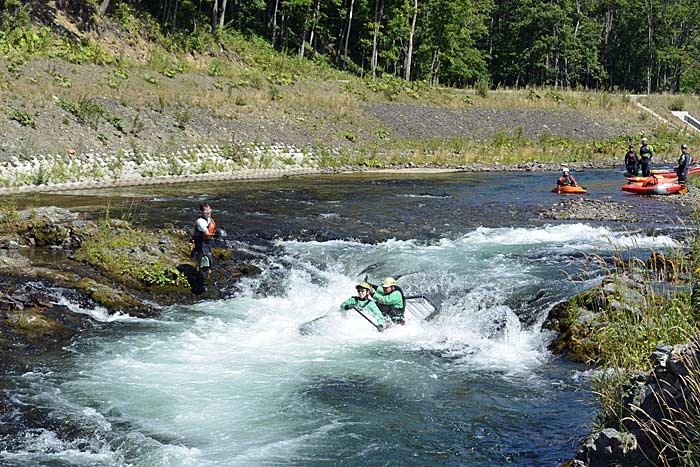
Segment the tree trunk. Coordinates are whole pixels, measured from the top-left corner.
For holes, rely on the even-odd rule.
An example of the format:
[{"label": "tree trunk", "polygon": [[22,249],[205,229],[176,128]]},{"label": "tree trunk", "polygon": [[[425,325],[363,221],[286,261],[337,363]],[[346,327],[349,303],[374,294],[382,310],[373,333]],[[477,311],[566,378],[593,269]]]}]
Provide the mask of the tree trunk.
[{"label": "tree trunk", "polygon": [[219,7],[218,0],[213,0],[211,19],[211,21],[212,33],[216,33],[217,29],[217,25],[219,16]]},{"label": "tree trunk", "polygon": [[99,17],[100,16],[104,16],[109,6],[110,0],[103,0],[98,10]]},{"label": "tree trunk", "polygon": [[177,12],[179,4],[179,0],[175,0],[175,4],[172,17],[172,24],[171,28],[174,32],[176,30],[176,26]]},{"label": "tree trunk", "polygon": [[408,51],[407,53],[404,72],[404,79],[408,82],[410,79],[411,69],[415,30],[418,10],[418,0],[414,0],[414,8],[409,39]]},{"label": "tree trunk", "polygon": [[432,86],[436,86],[437,80],[437,74],[439,66],[439,62],[440,50],[437,46],[434,51],[431,63],[430,74],[430,78],[429,82],[430,82]]},{"label": "tree trunk", "polygon": [[652,39],[653,35],[652,22],[652,17],[651,6],[649,6],[649,10],[647,15],[648,27],[648,56],[647,79],[647,94],[651,94],[651,85],[652,63]]},{"label": "tree trunk", "polygon": [[225,19],[227,6],[227,0],[222,0],[221,13],[220,11],[219,22],[219,28],[223,29],[225,23]]},{"label": "tree trunk", "polygon": [[309,41],[309,44],[312,48],[315,59],[316,48],[315,50],[315,30],[317,23],[320,10],[320,6],[321,0],[317,0],[312,19],[312,23]]},{"label": "tree trunk", "polygon": [[351,25],[353,16],[354,0],[350,0],[350,5],[347,25],[345,33],[344,49],[343,60],[345,64],[347,62],[348,52],[348,45],[351,28]]},{"label": "tree trunk", "polygon": [[276,44],[277,32],[277,15],[279,4],[279,0],[275,0],[274,5],[274,7],[272,17],[272,45],[274,48]]},{"label": "tree trunk", "polygon": [[378,38],[380,26],[380,21],[383,14],[383,7],[384,5],[383,0],[376,0],[375,6],[374,25],[373,40],[373,44],[371,62],[372,79],[376,79],[376,71],[378,63]]}]

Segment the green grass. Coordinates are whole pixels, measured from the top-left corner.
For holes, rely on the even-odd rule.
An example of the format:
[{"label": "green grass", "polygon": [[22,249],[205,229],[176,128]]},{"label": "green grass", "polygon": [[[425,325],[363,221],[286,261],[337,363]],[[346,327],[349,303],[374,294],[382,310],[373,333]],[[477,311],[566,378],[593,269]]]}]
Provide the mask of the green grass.
[{"label": "green grass", "polygon": [[[185,289],[188,285],[187,279],[176,269],[176,258],[170,258],[159,250],[158,239],[156,235],[144,235],[143,231],[131,228],[129,224],[120,223],[118,227],[107,219],[99,223],[99,227],[95,235],[86,238],[75,254],[76,259],[94,266],[108,276],[122,283],[139,288],[151,286],[172,286]],[[182,240],[182,251],[186,249],[186,242]],[[156,252],[154,255],[147,252]],[[134,251],[140,253],[135,255]]]}]

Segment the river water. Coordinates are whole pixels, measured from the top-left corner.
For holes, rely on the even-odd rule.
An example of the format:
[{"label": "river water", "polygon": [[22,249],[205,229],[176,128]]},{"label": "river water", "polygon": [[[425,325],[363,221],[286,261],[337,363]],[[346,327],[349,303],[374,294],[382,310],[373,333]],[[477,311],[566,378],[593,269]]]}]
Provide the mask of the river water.
[{"label": "river water", "polygon": [[[12,376],[5,390],[15,407],[32,407],[46,414],[46,425],[2,435],[0,464],[11,466],[430,466],[551,466],[571,456],[593,422],[594,404],[582,368],[554,357],[546,348],[551,335],[539,329],[550,306],[593,284],[602,275],[592,255],[607,259],[616,251],[644,253],[673,246],[674,225],[669,222],[656,229],[600,223],[548,223],[536,217],[537,205],[549,206],[559,198],[548,192],[555,174],[456,174],[434,175],[390,175],[318,177],[257,182],[96,191],[52,196],[51,203],[91,211],[106,205],[148,225],[191,225],[199,201],[211,200],[218,225],[229,231],[228,242],[264,271],[259,277],[243,279],[231,299],[164,308],[156,318],[141,319],[73,307],[102,321],[58,356],[43,358],[32,372]],[[379,334],[365,322],[335,311],[366,274],[374,282],[393,274],[408,294],[427,293],[441,304],[441,314],[428,324],[409,319],[407,325]],[[657,220],[669,215],[668,206],[618,193],[619,174],[599,170],[578,177],[599,195],[631,202]],[[334,318],[315,335],[300,335],[299,325],[329,312]]]}]

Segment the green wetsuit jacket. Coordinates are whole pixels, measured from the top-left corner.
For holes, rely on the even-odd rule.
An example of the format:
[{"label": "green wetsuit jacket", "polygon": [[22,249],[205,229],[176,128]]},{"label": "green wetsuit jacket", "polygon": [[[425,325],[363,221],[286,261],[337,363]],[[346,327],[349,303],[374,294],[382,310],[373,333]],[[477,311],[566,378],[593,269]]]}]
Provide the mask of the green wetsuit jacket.
[{"label": "green wetsuit jacket", "polygon": [[396,322],[404,322],[403,311],[405,306],[402,292],[396,289],[388,294],[384,294],[384,290],[381,286],[376,289],[373,299],[379,304],[383,305],[387,305],[401,311],[399,315],[391,315],[391,319]]},{"label": "green wetsuit jacket", "polygon": [[359,297],[353,296],[341,304],[340,307],[344,309],[347,305],[356,307],[365,314],[369,313],[375,320],[377,325],[381,325],[382,326],[386,324],[386,320],[384,316],[379,309],[374,301],[368,299],[366,300],[361,300]]}]

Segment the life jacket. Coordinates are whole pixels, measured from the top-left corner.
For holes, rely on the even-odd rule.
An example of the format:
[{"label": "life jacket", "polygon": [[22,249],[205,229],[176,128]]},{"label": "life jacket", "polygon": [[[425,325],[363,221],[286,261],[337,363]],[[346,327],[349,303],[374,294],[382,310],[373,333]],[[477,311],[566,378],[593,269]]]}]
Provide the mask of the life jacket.
[{"label": "life jacket", "polygon": [[638,161],[638,157],[635,151],[631,150],[629,151],[628,151],[625,157],[625,163],[628,167],[631,166],[636,166],[636,165]]},{"label": "life jacket", "polygon": [[216,228],[216,224],[213,218],[208,219],[200,214],[199,218],[207,220],[208,224],[207,231],[203,232],[198,229],[196,223],[194,229],[193,238],[203,237],[207,240],[211,239],[215,234]]},{"label": "life jacket", "polygon": [[215,222],[212,217],[208,219],[201,215],[199,217],[208,221],[207,231],[203,232],[198,229],[195,222],[194,232],[192,237],[195,243],[194,247],[193,254],[198,253],[209,253],[210,246],[209,245],[210,241],[213,237],[216,230],[216,226]]},{"label": "life jacket", "polygon": [[642,160],[647,161],[652,158],[653,154],[653,152],[649,145],[642,145],[639,152]]},{"label": "life jacket", "polygon": [[559,180],[559,185],[564,186],[575,186],[575,185],[570,175],[565,175],[567,176],[562,175]]},{"label": "life jacket", "polygon": [[402,302],[403,306],[400,308],[387,304],[376,303],[381,312],[386,316],[388,316],[394,320],[394,318],[399,318],[403,320],[404,313],[406,302],[404,294],[401,288],[395,285],[395,289],[401,294]]}]

